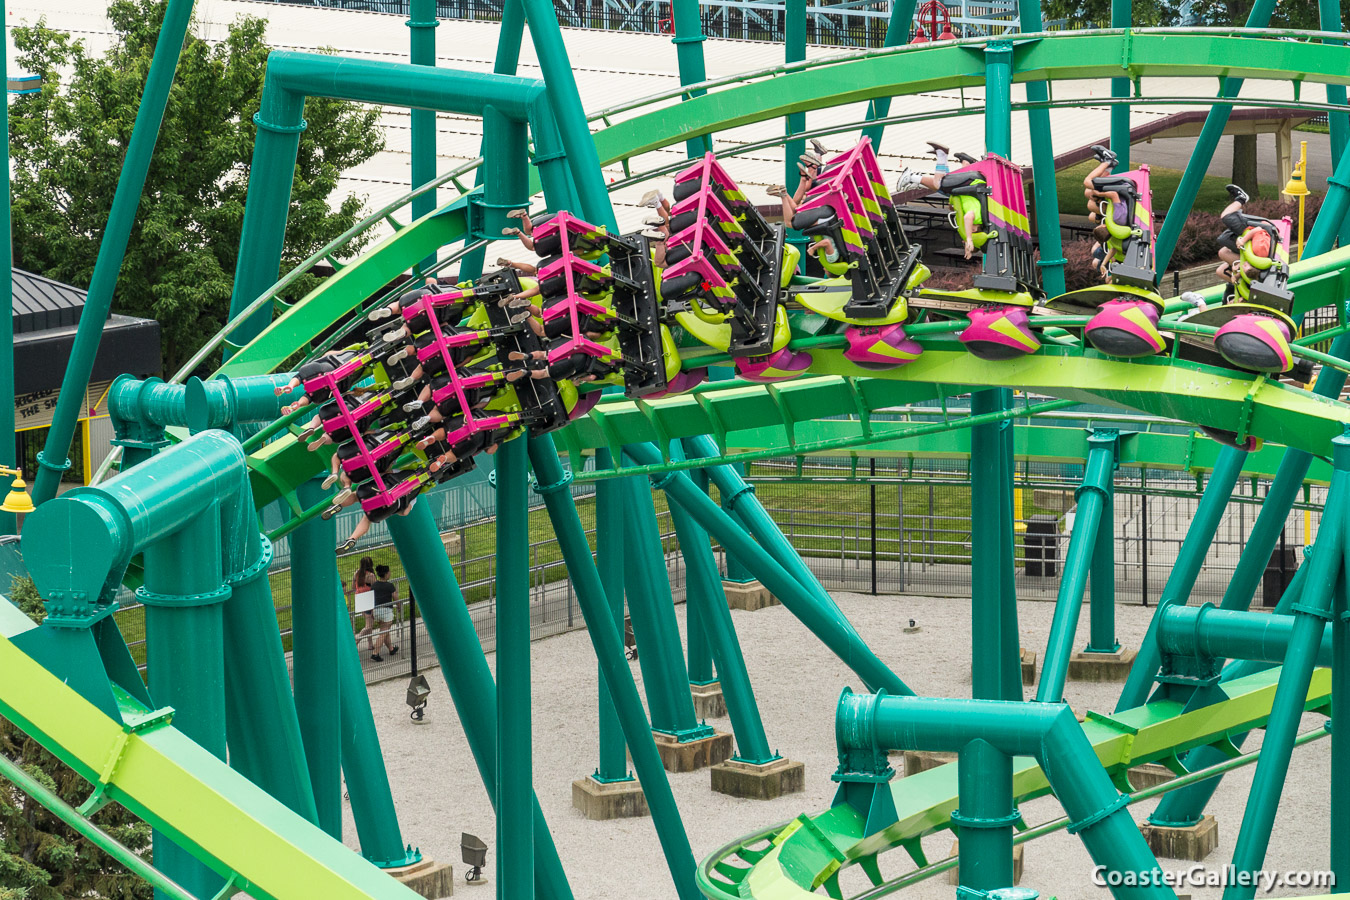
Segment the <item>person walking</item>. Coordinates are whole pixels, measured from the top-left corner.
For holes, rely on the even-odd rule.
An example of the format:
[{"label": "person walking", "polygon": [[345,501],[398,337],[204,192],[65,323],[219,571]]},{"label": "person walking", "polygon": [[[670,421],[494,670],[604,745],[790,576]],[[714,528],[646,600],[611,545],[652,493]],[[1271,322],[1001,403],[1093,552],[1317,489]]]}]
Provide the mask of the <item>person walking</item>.
[{"label": "person walking", "polygon": [[390,566],[380,564],[375,571],[375,581],[370,585],[375,594],[375,604],[372,614],[372,623],[377,627],[379,632],[374,641],[374,647],[370,658],[374,661],[383,661],[383,657],[380,653],[381,646],[386,647],[391,656],[398,652],[399,646],[392,644],[391,631],[394,620],[394,604],[398,597],[396,585],[390,580]]}]

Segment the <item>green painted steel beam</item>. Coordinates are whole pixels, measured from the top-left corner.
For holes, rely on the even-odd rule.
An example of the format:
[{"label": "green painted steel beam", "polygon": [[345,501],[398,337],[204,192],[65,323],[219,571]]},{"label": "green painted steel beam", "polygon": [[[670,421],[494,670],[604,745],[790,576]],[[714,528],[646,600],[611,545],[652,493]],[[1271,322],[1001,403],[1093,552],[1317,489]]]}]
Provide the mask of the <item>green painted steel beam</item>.
[{"label": "green painted steel beam", "polygon": [[[818,814],[800,816],[774,834],[774,845],[758,855],[752,869],[728,882],[725,872],[746,862],[734,856],[734,848],[723,848],[728,864],[716,881],[707,874],[712,860],[699,865],[699,887],[711,900],[803,900],[818,895],[812,891],[843,866],[913,842],[921,837],[951,827],[951,814],[957,807],[957,766],[945,765],[890,783],[898,820],[885,830],[864,838],[864,818],[846,804]],[[1176,700],[1162,700],[1109,716],[1092,713],[1081,728],[1108,773],[1119,779],[1130,767],[1147,762],[1168,761],[1191,748],[1225,740],[1227,736],[1263,726],[1269,715],[1279,679],[1278,668],[1225,683],[1226,701],[1189,712]],[[1014,760],[1014,795],[1018,803],[1047,793],[1050,788],[1041,769],[1028,758]],[[1331,672],[1321,668],[1313,673],[1304,708],[1321,709],[1330,702]]]},{"label": "green painted steel beam", "polygon": [[414,900],[418,896],[290,810],[171,725],[153,723],[152,711],[121,695],[122,714],[127,727],[103,713],[5,638],[0,640],[0,683],[24,687],[0,693],[0,712],[92,784],[105,784],[105,795],[209,862],[218,875],[236,874],[235,887],[256,897],[289,900],[318,896],[355,899]]}]

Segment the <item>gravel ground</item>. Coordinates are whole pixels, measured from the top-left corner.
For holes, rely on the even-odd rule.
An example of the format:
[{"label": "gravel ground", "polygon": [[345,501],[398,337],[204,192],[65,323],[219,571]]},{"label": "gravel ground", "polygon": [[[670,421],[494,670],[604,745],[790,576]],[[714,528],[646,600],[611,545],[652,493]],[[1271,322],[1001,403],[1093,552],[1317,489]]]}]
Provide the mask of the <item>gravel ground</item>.
[{"label": "gravel ground", "polygon": [[[750,613],[732,612],[770,742],[784,755],[806,763],[807,791],[768,802],[736,800],[710,791],[707,771],[669,776],[696,856],[700,859],[725,843],[765,825],[828,807],[835,789],[828,776],[836,764],[832,721],[839,692],[859,680],[781,606]],[[666,868],[650,818],[590,823],[571,807],[571,782],[596,768],[596,670],[587,632],[573,632],[535,643],[533,650],[535,782],[537,792],[576,897],[596,900],[674,897]],[[474,832],[496,848],[494,817],[439,670],[428,673],[433,692],[424,725],[408,720],[402,680],[371,686],[370,694],[405,838],[430,857],[455,863],[458,893],[476,893],[463,883],[458,846],[460,831]],[[838,604],[873,647],[920,695],[970,696],[970,610],[968,601],[840,593]],[[1327,814],[1330,740],[1301,747],[1291,768],[1265,868],[1273,872],[1326,869],[1329,838]],[[1092,886],[1092,863],[1078,839],[1061,831],[1027,846],[1023,884],[1062,898],[1108,896],[1105,889]],[[1229,861],[1255,767],[1229,774],[1209,810],[1218,817],[1220,846],[1207,863],[1215,870]],[[1054,604],[1022,602],[1018,608],[1024,646],[1043,653]],[[1069,684],[1066,698],[1077,709],[1112,710],[1120,685]],[[1152,610],[1122,605],[1118,610],[1118,638],[1125,647],[1138,647]],[[1063,814],[1052,796],[1022,806],[1032,826]],[[941,875],[904,892],[916,898],[950,898],[954,891]],[[902,851],[883,856],[883,873],[890,878],[912,868]],[[951,836],[944,832],[924,840],[926,853],[935,860],[947,855]],[[846,896],[866,885],[856,867],[842,878]],[[1219,888],[1181,889],[1195,898],[1220,898]],[[1324,892],[1290,888],[1273,890],[1268,896],[1302,896]],[[900,629],[912,617],[923,627],[919,634],[905,635]],[[1188,862],[1162,860],[1165,870],[1185,870]],[[1321,726],[1322,717],[1308,715],[1301,730]],[[1078,644],[1086,642],[1087,610],[1083,610]],[[1141,821],[1157,801],[1132,808]],[[345,830],[349,844],[356,840],[348,808]],[[682,634],[685,622],[683,605],[676,608]],[[633,675],[641,685],[640,667],[632,663]],[[712,723],[729,732],[729,720]],[[1259,746],[1257,734],[1245,749]]]}]

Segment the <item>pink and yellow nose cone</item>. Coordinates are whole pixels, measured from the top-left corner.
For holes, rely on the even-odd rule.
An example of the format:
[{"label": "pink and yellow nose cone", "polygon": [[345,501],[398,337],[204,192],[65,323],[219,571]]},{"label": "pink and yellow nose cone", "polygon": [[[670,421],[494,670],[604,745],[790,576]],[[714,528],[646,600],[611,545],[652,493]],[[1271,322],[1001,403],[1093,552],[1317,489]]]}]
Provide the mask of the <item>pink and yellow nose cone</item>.
[{"label": "pink and yellow nose cone", "polygon": [[1290,336],[1287,325],[1277,319],[1264,315],[1249,314],[1238,316],[1221,327],[1215,335],[1215,346],[1226,360],[1236,366],[1256,371],[1275,374],[1289,371],[1293,366],[1293,355],[1289,343]]},{"label": "pink and yellow nose cone", "polygon": [[889,369],[911,362],[919,357],[924,350],[917,342],[907,336],[902,325],[894,324],[880,327],[863,327],[851,326],[845,331],[849,346],[843,355],[847,359],[864,368]]},{"label": "pink and yellow nose cone", "polygon": [[1109,300],[1101,306],[1098,313],[1091,319],[1085,329],[1085,335],[1095,349],[1110,356],[1122,358],[1138,358],[1156,354],[1165,347],[1165,342],[1157,327],[1159,316],[1156,305],[1140,300],[1122,300]]},{"label": "pink and yellow nose cone", "polygon": [[959,334],[959,339],[977,358],[994,361],[1010,359],[1034,352],[1040,348],[1040,341],[1028,326],[1028,310],[1022,307],[1001,306],[975,309],[968,314],[971,325]]}]

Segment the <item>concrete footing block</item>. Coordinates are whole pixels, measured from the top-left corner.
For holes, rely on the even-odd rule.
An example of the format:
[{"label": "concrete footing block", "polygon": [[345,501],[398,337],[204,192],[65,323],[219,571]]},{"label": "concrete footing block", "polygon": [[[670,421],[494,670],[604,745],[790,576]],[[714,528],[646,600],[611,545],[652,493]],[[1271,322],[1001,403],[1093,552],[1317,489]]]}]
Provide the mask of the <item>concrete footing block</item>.
[{"label": "concrete footing block", "polygon": [[650,814],[642,787],[636,779],[613,782],[599,782],[590,776],[572,782],[572,805],[588,819],[598,821],[646,816]]},{"label": "concrete footing block", "polygon": [[1167,767],[1157,763],[1148,763],[1130,768],[1128,774],[1131,786],[1137,791],[1154,787],[1174,779],[1176,775]]},{"label": "concrete footing block", "polygon": [[1172,827],[1155,825],[1146,823],[1140,827],[1150,849],[1159,857],[1197,862],[1204,860],[1218,845],[1217,823],[1213,816],[1205,815],[1197,825],[1186,827]]},{"label": "concrete footing block", "polygon": [[1122,649],[1112,653],[1079,651],[1071,656],[1068,673],[1068,679],[1074,681],[1099,682],[1125,682],[1136,656],[1136,650]]},{"label": "concrete footing block", "polygon": [[713,791],[734,797],[747,799],[770,800],[786,794],[801,792],[805,787],[805,764],[787,759],[780,759],[764,764],[754,764],[731,759],[712,766],[711,771],[711,787]]},{"label": "concrete footing block", "polygon": [[[1025,844],[1018,844],[1013,847],[1013,885],[1019,884],[1022,877]],[[947,882],[953,885],[959,885],[959,864],[946,872]],[[956,856],[959,852],[959,841],[954,841],[952,847],[951,854]]]},{"label": "concrete footing block", "polygon": [[385,870],[391,876],[408,888],[428,900],[439,900],[454,895],[453,865],[423,858],[425,859],[411,865]]},{"label": "concrete footing block", "polygon": [[1037,679],[1038,657],[1036,652],[1021,647],[1020,652],[1021,676],[1023,685],[1035,685]]},{"label": "concrete footing block", "polygon": [[779,600],[763,585],[759,581],[741,582],[723,581],[723,587],[729,608],[738,610],[753,611],[779,604]]},{"label": "concrete footing block", "polygon": [[933,751],[918,751],[908,750],[903,752],[903,775],[913,775],[957,760],[958,756],[957,752]]},{"label": "concrete footing block", "polygon": [[709,718],[721,718],[727,716],[727,710],[721,687],[719,682],[713,682],[705,685],[691,684],[690,689],[696,715],[701,720]]},{"label": "concrete footing block", "polygon": [[730,733],[716,732],[708,737],[681,743],[674,736],[654,731],[655,742],[664,767],[668,772],[675,773],[688,772],[710,767],[730,759],[733,754],[733,739]]}]

